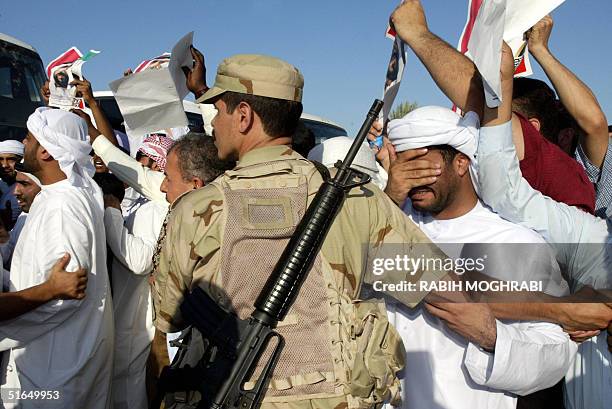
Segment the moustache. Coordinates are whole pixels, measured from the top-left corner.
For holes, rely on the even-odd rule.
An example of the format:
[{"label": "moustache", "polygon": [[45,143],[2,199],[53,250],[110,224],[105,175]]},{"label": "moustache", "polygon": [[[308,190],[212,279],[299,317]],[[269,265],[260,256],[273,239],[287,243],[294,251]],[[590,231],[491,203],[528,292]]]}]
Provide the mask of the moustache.
[{"label": "moustache", "polygon": [[414,195],[418,193],[422,193],[429,192],[434,193],[434,190],[429,187],[425,186],[420,186],[418,187],[413,188],[408,192],[408,196],[410,196]]}]

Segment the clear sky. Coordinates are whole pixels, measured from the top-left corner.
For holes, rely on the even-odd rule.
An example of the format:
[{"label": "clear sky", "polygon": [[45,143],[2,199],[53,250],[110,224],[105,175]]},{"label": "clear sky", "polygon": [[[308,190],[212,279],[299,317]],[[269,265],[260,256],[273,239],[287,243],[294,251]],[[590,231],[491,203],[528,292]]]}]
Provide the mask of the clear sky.
[{"label": "clear sky", "polygon": [[[90,49],[102,50],[101,54],[86,65],[84,73],[93,84],[95,90],[107,90],[109,82],[120,77],[125,68],[134,67],[142,60],[170,50],[174,43],[188,31],[195,31],[195,45],[205,53],[208,70],[208,83],[212,85],[217,64],[225,57],[238,53],[264,53],[282,58],[298,67],[305,76],[304,106],[306,112],[328,118],[344,126],[351,133],[356,132],[374,98],[380,98],[392,44],[384,35],[389,15],[400,0],[312,0],[308,1],[282,0],[250,0],[230,1],[214,0],[84,1],[26,1],[0,0],[0,31],[30,43],[38,50],[45,64],[72,45],[84,52]],[[612,31],[612,0],[567,0],[553,15],[555,22],[551,43],[552,52],[592,88],[612,124]],[[431,30],[452,44],[456,44],[466,19],[467,0],[422,0]],[[424,105],[433,104],[450,106],[414,55],[410,53],[404,80],[397,101],[408,100]],[[536,78],[545,78],[535,63]]]}]

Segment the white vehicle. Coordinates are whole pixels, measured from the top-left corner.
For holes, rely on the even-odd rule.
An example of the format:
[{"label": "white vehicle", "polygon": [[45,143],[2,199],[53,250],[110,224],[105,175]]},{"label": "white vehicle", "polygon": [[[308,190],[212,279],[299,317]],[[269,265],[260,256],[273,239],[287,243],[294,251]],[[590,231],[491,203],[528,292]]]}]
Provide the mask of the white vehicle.
[{"label": "white vehicle", "polygon": [[[217,112],[212,104],[203,104],[201,111],[199,105],[192,101],[184,100],[183,103],[191,131],[204,132],[210,135],[212,132],[211,122]],[[333,122],[317,116],[304,113],[301,117],[301,121],[314,133],[316,144],[321,143],[323,140],[337,136],[347,136],[346,130],[339,125]],[[111,91],[96,91],[94,96],[109,119],[114,129],[120,130],[124,131],[123,122],[123,118]]]},{"label": "white vehicle", "polygon": [[347,131],[342,126],[324,118],[317,116],[304,113],[301,116],[301,121],[315,134],[315,143],[319,144],[327,139],[340,136],[347,136]]},{"label": "white vehicle", "polygon": [[46,79],[44,67],[40,57],[37,52],[32,46],[0,32],[0,140],[12,139],[22,140],[27,133],[26,120],[33,111],[44,104],[40,90]]}]

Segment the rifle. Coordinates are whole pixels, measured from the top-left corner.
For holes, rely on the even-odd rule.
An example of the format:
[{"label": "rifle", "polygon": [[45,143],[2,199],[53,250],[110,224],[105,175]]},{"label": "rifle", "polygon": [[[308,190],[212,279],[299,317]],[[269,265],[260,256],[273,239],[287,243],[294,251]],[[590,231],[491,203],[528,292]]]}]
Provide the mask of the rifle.
[{"label": "rifle", "polygon": [[[241,320],[231,314],[223,313],[201,289],[196,288],[186,298],[181,308],[184,317],[195,325],[216,349],[211,355],[215,355],[214,363],[205,357],[200,364],[206,377],[205,383],[194,379],[193,372],[186,371],[192,376],[181,377],[187,382],[197,382],[203,398],[197,408],[216,409],[258,409],[284,344],[283,337],[274,330],[279,321],[283,320],[293,304],[347,194],[353,188],[370,182],[369,176],[350,167],[368,132],[383,106],[383,101],[375,100],[345,159],[336,163],[337,173],[331,180],[327,174],[315,197],[309,206],[254,304],[255,309],[247,320]],[[269,347],[274,348],[253,389],[246,390],[242,387],[250,378],[260,358]],[[178,386],[176,381],[166,383]],[[216,380],[218,384],[211,388]]]}]

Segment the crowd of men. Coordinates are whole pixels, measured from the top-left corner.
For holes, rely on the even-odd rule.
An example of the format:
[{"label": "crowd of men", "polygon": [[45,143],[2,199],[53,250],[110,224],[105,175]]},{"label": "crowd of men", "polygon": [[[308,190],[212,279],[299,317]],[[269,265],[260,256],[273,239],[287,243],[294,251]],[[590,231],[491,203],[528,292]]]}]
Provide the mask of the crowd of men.
[{"label": "crowd of men", "polygon": [[[386,124],[376,123],[367,138],[374,140],[384,131],[382,148],[364,142],[352,167],[371,177],[371,182],[350,190],[288,315],[275,329],[286,342],[266,386],[262,408],[358,408],[391,405],[409,408],[610,408],[612,397],[612,150],[610,128],[593,92],[553,55],[547,44],[554,24],[548,15],[527,33],[529,49],[555,89],[536,79],[514,79],[514,58],[505,43],[501,55],[502,104],[496,108],[486,106],[481,76],[472,61],[430,31],[419,0],[407,0],[394,11],[390,20],[398,36],[413,50],[444,94],[464,113],[428,105]],[[186,70],[186,84],[199,104],[214,104],[213,135],[190,132],[178,137],[162,131],[146,135],[134,158],[123,148],[86,80],[73,81],[91,113],[41,107],[29,116],[25,140],[0,142],[1,190],[0,254],[4,268],[0,296],[1,408],[192,408],[212,400],[221,380],[215,355],[234,356],[236,339],[231,324],[249,319],[256,299],[322,182],[330,176],[325,168],[344,158],[353,140],[340,136],[314,147],[314,135],[299,124],[304,78],[297,68],[275,57],[246,54],[229,57],[220,63],[213,87],[207,86],[203,54],[192,47],[193,67]],[[395,254],[442,260],[461,257],[476,248],[494,256],[485,273],[490,280],[545,282],[544,289],[515,300],[480,294],[479,302],[464,290],[450,294],[423,291],[408,296],[385,290],[384,301],[364,300],[374,282],[367,261],[391,248]],[[212,327],[206,332],[184,304],[200,288],[213,303],[198,317]],[[432,265],[421,268],[410,281],[455,282],[459,276]],[[266,357],[256,363],[243,388],[252,389],[264,371]]]}]

